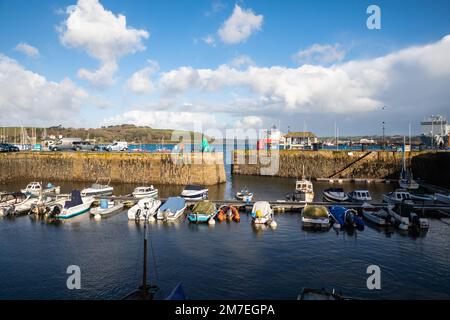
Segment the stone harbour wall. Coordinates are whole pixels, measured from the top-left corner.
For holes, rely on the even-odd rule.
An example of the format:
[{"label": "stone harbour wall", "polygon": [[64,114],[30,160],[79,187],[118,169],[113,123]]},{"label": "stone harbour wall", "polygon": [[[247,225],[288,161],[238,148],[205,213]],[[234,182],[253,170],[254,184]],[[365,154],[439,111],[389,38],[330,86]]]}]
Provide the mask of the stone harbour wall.
[{"label": "stone harbour wall", "polygon": [[177,156],[166,153],[140,153],[114,152],[110,153],[99,152],[18,152],[16,153],[0,153],[0,183],[10,182],[17,179],[60,181],[94,181],[98,178],[110,178],[112,182],[148,184],[169,184],[176,185],[195,184],[210,185],[224,183],[226,179],[222,153],[188,153]]}]

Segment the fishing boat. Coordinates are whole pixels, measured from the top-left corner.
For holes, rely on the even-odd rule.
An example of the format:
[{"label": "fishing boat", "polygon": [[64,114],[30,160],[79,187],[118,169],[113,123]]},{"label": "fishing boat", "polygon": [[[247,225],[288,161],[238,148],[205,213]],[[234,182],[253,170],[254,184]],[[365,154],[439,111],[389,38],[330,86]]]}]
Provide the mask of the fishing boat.
[{"label": "fishing boat", "polygon": [[383,194],[382,198],[384,202],[386,202],[390,204],[403,203],[408,203],[413,204],[413,200],[411,199],[411,195],[407,190],[403,189],[396,189],[395,191]]},{"label": "fishing boat", "polygon": [[345,202],[349,200],[349,198],[342,188],[328,188],[323,191],[323,197],[324,201],[333,202]]},{"label": "fishing boat", "polygon": [[310,227],[328,229],[330,226],[330,214],[328,210],[325,206],[307,205],[302,209],[301,217],[302,223],[304,227]]},{"label": "fishing boat", "polygon": [[107,183],[104,183],[105,179],[97,179],[96,182],[89,187],[84,189],[80,192],[82,197],[93,196],[99,196],[104,195],[102,196],[112,195],[113,191],[113,187],[109,185],[110,181],[110,179],[109,178]]},{"label": "fishing boat", "polygon": [[35,197],[36,197],[42,194],[59,194],[60,192],[60,187],[50,183],[49,182],[45,188],[43,188],[41,183],[39,182],[31,182],[24,188],[26,189],[21,189],[21,193],[29,194]]},{"label": "fishing boat", "polygon": [[197,223],[209,223],[213,223],[216,212],[217,214],[216,206],[214,203],[207,201],[203,201],[196,203],[193,208],[191,213],[188,215],[188,219],[190,222]]},{"label": "fishing boat", "polygon": [[27,195],[21,192],[16,192],[12,193],[2,193],[0,196],[0,216],[5,216],[14,215],[15,213],[15,206],[20,205],[27,202],[30,198],[30,195]]},{"label": "fishing boat", "polygon": [[186,203],[184,199],[180,197],[169,197],[165,203],[159,207],[159,208],[156,215],[156,219],[159,220],[170,221],[174,221],[178,219],[182,215],[186,208]]},{"label": "fishing boat", "polygon": [[137,204],[132,207],[128,210],[128,219],[131,220],[137,220],[154,219],[154,216],[157,210],[161,205],[161,201],[153,198],[144,198],[139,200]]},{"label": "fishing boat", "polygon": [[329,206],[329,211],[334,221],[333,227],[338,228],[356,228],[360,230],[364,229],[365,224],[362,219],[358,217],[357,212],[353,209],[348,209],[342,206]]},{"label": "fishing boat", "polygon": [[304,288],[302,291],[301,295],[297,296],[297,300],[349,300],[349,298],[345,298],[340,294],[337,293],[335,289],[330,290],[322,289]]},{"label": "fishing boat", "polygon": [[399,229],[404,230],[412,229],[413,230],[424,230],[429,228],[429,223],[428,219],[424,218],[420,218],[418,214],[414,212],[414,210],[411,204],[403,203],[399,203],[394,205],[390,205],[387,207],[388,213],[395,222],[395,224]]},{"label": "fishing boat", "polygon": [[133,197],[140,199],[143,198],[156,198],[158,195],[158,189],[152,185],[150,186],[144,186],[136,187],[132,193]]},{"label": "fishing boat", "polygon": [[79,190],[72,190],[70,197],[70,200],[65,201],[64,205],[59,204],[55,205],[53,210],[50,214],[50,218],[55,218],[60,220],[64,220],[72,218],[83,214],[89,211],[92,204],[95,200],[93,197],[82,197]]},{"label": "fishing boat", "polygon": [[276,227],[276,223],[274,219],[274,214],[269,202],[265,201],[259,201],[254,203],[252,210],[251,217],[252,215],[252,223],[256,225],[268,225],[272,227]]},{"label": "fishing boat", "polygon": [[91,208],[90,211],[91,216],[97,219],[114,215],[122,211],[124,207],[124,206],[123,202],[111,200],[103,199],[100,200],[100,205],[97,207]]},{"label": "fishing boat", "polygon": [[402,168],[400,174],[399,180],[399,184],[400,188],[408,190],[414,190],[419,188],[419,184],[413,179],[413,175],[412,171],[411,166],[407,167],[406,160],[406,154],[405,156],[406,150],[405,138],[404,136],[403,155]]},{"label": "fishing boat", "polygon": [[236,193],[236,199],[242,201],[247,202],[251,202],[253,198],[253,193],[249,192],[249,191],[245,186],[245,188],[241,190],[242,191]]},{"label": "fishing boat", "polygon": [[432,204],[434,203],[436,198],[432,195],[416,193],[410,193],[411,200],[416,203],[425,204]]},{"label": "fishing boat", "polygon": [[362,206],[362,214],[365,219],[370,222],[379,226],[388,226],[391,224],[390,221],[390,217],[387,211],[383,208],[376,207],[368,203],[363,203]]},{"label": "fishing boat", "polygon": [[240,215],[238,210],[235,206],[222,205],[219,209],[217,214],[216,217],[219,222],[226,221],[232,221],[239,222],[240,220]]},{"label": "fishing boat", "polygon": [[351,202],[360,203],[369,202],[367,201],[372,201],[372,198],[369,191],[368,190],[364,190],[360,189],[359,190],[355,190],[347,194],[348,197]]},{"label": "fishing boat", "polygon": [[184,189],[181,194],[181,198],[182,197],[186,200],[203,200],[208,198],[208,188],[202,186],[196,185],[186,185]]},{"label": "fishing boat", "polygon": [[437,201],[442,202],[440,203],[450,204],[450,195],[446,194],[448,195],[441,193],[435,193],[435,197]]}]

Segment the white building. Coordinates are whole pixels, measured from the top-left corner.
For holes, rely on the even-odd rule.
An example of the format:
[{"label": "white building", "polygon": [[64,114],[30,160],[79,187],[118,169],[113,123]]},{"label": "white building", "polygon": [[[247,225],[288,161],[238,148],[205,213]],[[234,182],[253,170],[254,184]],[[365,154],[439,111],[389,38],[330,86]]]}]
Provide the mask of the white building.
[{"label": "white building", "polygon": [[437,136],[442,137],[448,135],[450,131],[450,124],[448,124],[447,120],[444,116],[440,115],[432,115],[432,116],[425,120],[421,122],[421,133],[426,136],[432,136],[436,137]]}]

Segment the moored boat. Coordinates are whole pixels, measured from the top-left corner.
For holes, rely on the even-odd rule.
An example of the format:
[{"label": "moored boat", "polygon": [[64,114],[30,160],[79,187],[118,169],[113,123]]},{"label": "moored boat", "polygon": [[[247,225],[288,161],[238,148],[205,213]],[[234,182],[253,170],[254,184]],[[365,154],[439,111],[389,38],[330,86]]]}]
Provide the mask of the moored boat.
[{"label": "moored boat", "polygon": [[325,201],[332,202],[345,202],[349,200],[349,198],[342,188],[328,188],[323,191],[323,198]]},{"label": "moored boat", "polygon": [[133,196],[134,197],[139,199],[144,198],[156,198],[158,195],[158,189],[152,185],[150,186],[140,186],[135,188],[132,194]]},{"label": "moored boat", "polygon": [[406,150],[405,138],[404,136],[403,155],[403,160],[401,172],[400,171],[399,184],[400,188],[408,190],[414,190],[419,188],[419,184],[413,179],[413,176],[412,169],[407,167],[406,160],[405,152]]},{"label": "moored boat", "polygon": [[85,213],[88,212],[91,206],[95,199],[92,197],[82,197],[79,190],[73,190],[70,196],[70,200],[65,201],[64,205],[56,204],[54,208],[50,214],[50,216],[60,220],[64,220],[76,217]]},{"label": "moored boat", "polygon": [[49,182],[45,188],[43,188],[41,183],[39,182],[31,182],[24,188],[26,189],[21,189],[21,192],[26,194],[30,194],[32,196],[36,197],[41,195],[52,194],[59,194],[60,192],[60,187],[50,183]]},{"label": "moored boat", "polygon": [[196,185],[186,185],[181,194],[181,198],[182,197],[186,200],[203,200],[208,198],[208,188],[202,186]]},{"label": "moored boat", "polygon": [[0,216],[5,216],[14,215],[15,213],[15,207],[24,203],[27,203],[30,198],[30,195],[27,195],[21,192],[15,192],[11,193],[2,193],[0,196]]},{"label": "moored boat", "polygon": [[251,193],[245,186],[245,188],[241,190],[242,191],[236,193],[236,199],[242,201],[247,202],[251,202],[253,198],[253,193]]},{"label": "moored boat", "polygon": [[339,228],[356,228],[360,230],[364,229],[364,223],[362,219],[358,217],[357,212],[353,209],[348,209],[342,206],[332,206],[328,209],[330,213],[334,220],[334,227]]},{"label": "moored boat", "polygon": [[226,221],[232,221],[239,222],[240,220],[240,215],[238,210],[236,207],[232,206],[222,205],[219,209],[217,214],[216,217],[219,222]]},{"label": "moored boat", "polygon": [[276,227],[277,225],[274,219],[274,214],[269,202],[265,201],[259,201],[255,203],[254,204],[252,210],[251,217],[252,215],[252,223],[256,225],[268,225],[272,227]]},{"label": "moored boat", "polygon": [[131,220],[145,220],[154,219],[154,216],[157,210],[160,206],[161,205],[161,201],[153,198],[144,198],[139,200],[137,204],[132,207],[128,210],[128,219]]},{"label": "moored boat", "polygon": [[124,206],[123,202],[111,200],[103,199],[100,200],[100,205],[97,207],[91,208],[90,211],[91,216],[92,216],[97,219],[105,217],[111,216],[120,212],[123,210]]},{"label": "moored boat", "polygon": [[394,205],[390,205],[387,207],[388,213],[395,222],[396,225],[399,229],[404,230],[412,229],[413,230],[424,230],[429,228],[429,223],[428,219],[424,218],[420,218],[418,214],[414,210],[411,204],[403,203]]},{"label": "moored boat", "polygon": [[426,204],[433,204],[435,200],[435,197],[432,195],[416,193],[410,193],[411,201],[412,199],[415,203]]},{"label": "moored boat", "polygon": [[191,213],[188,216],[188,218],[189,222],[198,223],[212,223],[217,212],[216,205],[213,203],[205,200],[195,204],[193,208]]},{"label": "moored boat", "polygon": [[307,205],[302,209],[301,217],[302,223],[304,227],[309,227],[327,229],[330,227],[330,221],[329,217],[330,215],[328,210],[325,206]]},{"label": "moored boat", "polygon": [[411,199],[411,195],[407,190],[403,189],[396,189],[395,191],[383,194],[383,201],[389,203],[389,204],[402,203],[408,203],[413,204],[413,200]]},{"label": "moored boat", "polygon": [[436,200],[442,203],[449,204],[450,204],[450,195],[448,195],[441,193],[435,193]]},{"label": "moored boat", "polygon": [[368,203],[363,203],[362,206],[362,213],[364,218],[368,221],[379,226],[388,226],[391,224],[390,221],[390,217],[386,210],[383,208],[379,208],[372,205]]},{"label": "moored boat", "polygon": [[353,202],[358,203],[362,203],[370,201],[372,201],[372,198],[369,191],[367,190],[357,189],[359,190],[354,190],[351,192],[347,194],[350,201]]},{"label": "moored boat", "polygon": [[113,191],[113,187],[109,185],[110,181],[110,178],[107,183],[103,183],[104,179],[97,179],[97,181],[89,187],[84,189],[80,192],[82,197],[93,196],[97,196],[104,195],[102,196],[112,195]]},{"label": "moored boat", "polygon": [[174,221],[181,217],[186,208],[186,203],[184,199],[180,197],[169,197],[166,202],[159,207],[156,215],[156,219],[159,220],[170,221]]}]

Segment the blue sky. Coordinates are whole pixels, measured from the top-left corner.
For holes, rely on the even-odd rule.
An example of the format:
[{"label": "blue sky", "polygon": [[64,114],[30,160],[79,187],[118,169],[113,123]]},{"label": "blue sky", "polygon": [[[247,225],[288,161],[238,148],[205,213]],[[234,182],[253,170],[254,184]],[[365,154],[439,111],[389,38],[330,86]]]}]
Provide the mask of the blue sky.
[{"label": "blue sky", "polygon": [[[342,134],[380,134],[380,121],[386,121],[389,133],[406,133],[410,122],[418,133],[418,121],[432,113],[443,113],[448,116],[449,104],[448,84],[450,79],[448,55],[450,27],[450,1],[445,1],[255,1],[121,1],[117,0],[45,1],[0,0],[0,76],[5,92],[0,91],[0,108],[6,116],[0,125],[22,124],[32,126],[59,124],[88,127],[127,122],[156,127],[177,127],[190,129],[197,120],[204,126],[221,127],[262,127],[280,123],[282,129],[301,130],[305,127],[321,135],[333,135],[336,121]],[[381,7],[381,30],[369,30],[366,26],[366,9],[371,3]],[[116,23],[120,14],[126,18],[126,25],[116,33],[108,31],[108,23]],[[75,26],[89,23],[97,27],[78,30]],[[44,77],[37,86],[34,75]],[[103,36],[105,40],[106,53],[101,50]],[[424,55],[440,59],[421,60]],[[71,13],[65,10],[72,5],[77,5]],[[387,110],[380,112],[381,105],[388,105]]]}]

